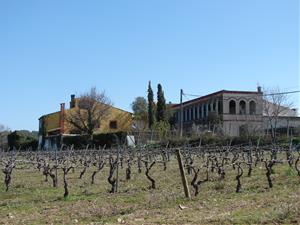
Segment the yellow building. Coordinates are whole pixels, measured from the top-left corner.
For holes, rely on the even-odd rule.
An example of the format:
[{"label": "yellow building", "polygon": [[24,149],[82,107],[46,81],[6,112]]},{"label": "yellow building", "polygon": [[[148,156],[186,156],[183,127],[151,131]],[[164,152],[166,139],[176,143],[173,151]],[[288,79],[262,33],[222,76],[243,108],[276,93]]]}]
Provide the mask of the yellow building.
[{"label": "yellow building", "polygon": [[[65,103],[61,103],[60,111],[41,116],[39,119],[39,148],[51,148],[56,147],[57,143],[60,143],[61,137],[64,136],[76,135],[81,134],[68,122],[67,117],[79,109],[77,102],[80,100],[75,98],[75,95],[71,95],[70,108],[65,110]],[[107,111],[106,116],[99,121],[99,125],[94,131],[94,133],[105,133],[128,132],[131,130],[133,122],[133,117],[132,113],[126,111],[112,106],[107,106]]]}]

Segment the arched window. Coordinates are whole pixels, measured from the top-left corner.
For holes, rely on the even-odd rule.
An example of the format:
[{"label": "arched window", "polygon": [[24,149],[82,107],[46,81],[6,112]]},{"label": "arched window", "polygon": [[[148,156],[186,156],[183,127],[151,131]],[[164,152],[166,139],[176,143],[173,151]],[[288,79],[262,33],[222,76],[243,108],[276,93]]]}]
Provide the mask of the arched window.
[{"label": "arched window", "polygon": [[213,110],[215,113],[216,109],[216,101],[214,101],[213,104]]},{"label": "arched window", "polygon": [[203,115],[202,105],[199,105],[199,117],[200,119],[204,116]]},{"label": "arched window", "polygon": [[241,114],[246,114],[246,102],[243,100],[241,100],[239,104],[239,109],[240,107],[239,112]]},{"label": "arched window", "polygon": [[232,114],[236,114],[236,102],[233,100],[232,99],[229,103],[229,113]]},{"label": "arched window", "polygon": [[255,101],[250,101],[250,114],[252,115],[256,114],[256,105]]},{"label": "arched window", "polygon": [[197,120],[199,118],[198,111],[198,106],[194,106],[194,112],[195,118],[193,118]]}]

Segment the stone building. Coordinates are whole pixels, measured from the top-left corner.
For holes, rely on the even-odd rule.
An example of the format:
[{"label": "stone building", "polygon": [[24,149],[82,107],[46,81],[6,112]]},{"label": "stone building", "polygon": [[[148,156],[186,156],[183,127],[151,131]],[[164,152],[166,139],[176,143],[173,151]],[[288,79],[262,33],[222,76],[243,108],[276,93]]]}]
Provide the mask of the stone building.
[{"label": "stone building", "polygon": [[[257,91],[233,91],[223,90],[201,97],[188,101],[172,106],[175,111],[176,123],[176,128],[180,129],[182,119],[183,132],[187,134],[193,133],[212,132],[232,136],[239,136],[246,133],[251,134],[263,133],[267,128],[266,122],[267,118],[264,114],[264,106],[263,93],[260,87],[258,87]],[[293,126],[300,126],[300,118],[295,115],[291,116],[289,112],[290,120],[294,122]],[[183,113],[181,114],[181,108]]]}]

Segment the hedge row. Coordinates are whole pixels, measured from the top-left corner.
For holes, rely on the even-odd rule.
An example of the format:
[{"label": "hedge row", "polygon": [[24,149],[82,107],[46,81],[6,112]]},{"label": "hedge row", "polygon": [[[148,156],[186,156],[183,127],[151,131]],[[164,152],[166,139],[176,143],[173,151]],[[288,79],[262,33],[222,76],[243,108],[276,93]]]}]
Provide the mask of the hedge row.
[{"label": "hedge row", "polygon": [[[199,145],[201,141],[201,145],[213,145],[220,146],[229,145],[231,142],[231,145],[248,145],[251,143],[255,146],[259,140],[260,145],[268,145],[272,144],[272,139],[268,137],[254,137],[250,138],[242,137],[221,137],[209,135],[205,135],[201,137],[187,138],[171,138],[164,141],[160,143],[161,146],[165,146],[167,145],[172,148],[173,147],[178,147],[186,145],[193,146],[199,146]],[[290,143],[290,139],[285,137],[281,137],[277,139],[277,144],[285,145],[289,145]],[[298,145],[300,144],[300,137],[296,137],[292,139],[293,143],[293,144]]]},{"label": "hedge row", "polygon": [[126,132],[119,132],[115,133],[97,134],[95,134],[91,137],[86,135],[74,136],[64,136],[62,140],[62,143],[67,146],[74,146],[75,149],[79,149],[84,148],[88,145],[89,145],[95,148],[102,147],[106,146],[106,148],[111,148],[111,147],[119,144],[122,145],[126,142],[126,138],[127,134]]}]

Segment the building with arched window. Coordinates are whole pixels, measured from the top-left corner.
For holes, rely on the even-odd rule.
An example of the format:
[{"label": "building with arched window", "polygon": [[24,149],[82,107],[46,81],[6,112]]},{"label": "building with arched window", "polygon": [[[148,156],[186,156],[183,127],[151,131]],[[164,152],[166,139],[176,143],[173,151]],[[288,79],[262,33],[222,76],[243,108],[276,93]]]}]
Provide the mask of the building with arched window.
[{"label": "building with arched window", "polygon": [[[223,90],[198,98],[185,102],[173,106],[176,112],[177,129],[180,129],[181,123],[181,107],[182,109],[182,121],[183,131],[187,133],[191,132],[196,126],[198,132],[212,131],[221,133],[225,135],[235,136],[239,136],[244,127],[247,125],[247,127],[251,126],[253,130],[260,131],[262,130],[263,118],[263,94],[259,88],[257,91],[233,91]],[[192,116],[185,116],[190,115]]]},{"label": "building with arched window", "polygon": [[[273,110],[279,107],[268,102],[264,101],[262,92],[260,87],[258,87],[257,91],[233,91],[223,90],[185,102],[173,106],[177,123],[176,124],[177,129],[181,131],[181,123],[183,132],[187,134],[194,132],[208,132],[220,133],[224,135],[235,136],[243,135],[244,132],[255,134],[262,133],[268,133],[269,128],[275,125],[271,122],[267,114],[272,114],[272,110]],[[278,130],[287,130],[283,132],[289,132],[289,128],[295,128],[300,127],[300,117],[298,117],[296,110],[280,106],[280,113],[276,122],[278,126]],[[266,113],[266,104],[268,107],[268,113]],[[193,116],[184,116],[187,114]],[[183,119],[182,121],[181,115],[183,115]]]}]

